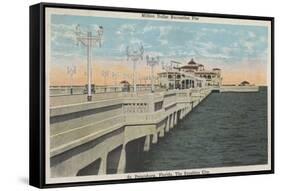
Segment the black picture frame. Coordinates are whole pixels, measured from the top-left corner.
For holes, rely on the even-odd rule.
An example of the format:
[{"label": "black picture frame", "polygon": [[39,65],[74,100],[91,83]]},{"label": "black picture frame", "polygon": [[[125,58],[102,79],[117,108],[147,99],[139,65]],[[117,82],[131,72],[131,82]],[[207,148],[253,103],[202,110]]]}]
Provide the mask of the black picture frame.
[{"label": "black picture frame", "polygon": [[[105,184],[128,183],[137,182],[160,181],[201,178],[220,177],[234,176],[268,174],[274,173],[274,17],[268,17],[242,15],[219,14],[207,13],[202,13],[178,11],[143,9],[112,7],[94,6],[65,4],[42,3],[30,6],[30,70],[30,128],[29,141],[30,145],[29,164],[29,184],[39,188],[48,188],[72,186],[80,186]],[[271,170],[259,171],[235,172],[214,174],[181,176],[163,177],[139,179],[113,180],[92,181],[86,182],[57,183],[53,184],[46,184],[45,179],[45,167],[46,163],[45,158],[45,106],[45,59],[45,8],[62,8],[86,10],[119,11],[126,12],[141,13],[164,14],[182,15],[217,18],[242,19],[252,20],[269,21],[271,22],[271,104]]]}]

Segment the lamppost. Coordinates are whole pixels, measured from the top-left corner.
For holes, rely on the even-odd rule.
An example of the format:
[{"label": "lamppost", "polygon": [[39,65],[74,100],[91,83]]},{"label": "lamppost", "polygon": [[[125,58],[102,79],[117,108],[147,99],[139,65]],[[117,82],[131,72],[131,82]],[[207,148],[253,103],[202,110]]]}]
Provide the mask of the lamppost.
[{"label": "lamppost", "polygon": [[117,83],[117,79],[119,75],[117,74],[119,73],[112,72],[112,77],[114,81],[114,84],[116,87]]},{"label": "lamppost", "polygon": [[106,92],[107,86],[107,77],[109,76],[109,72],[105,70],[102,70],[102,75],[104,78],[104,92]]},{"label": "lamppost", "polygon": [[104,78],[104,86],[108,85],[107,84],[107,78],[109,74],[109,72],[105,70],[102,70],[102,75]]},{"label": "lamppost", "polygon": [[124,81],[128,81],[128,82],[130,81],[126,78],[129,78],[128,75],[129,74],[123,73],[122,74]]},{"label": "lamppost", "polygon": [[154,79],[154,66],[158,65],[160,61],[160,60],[159,56],[154,57],[152,56],[147,55],[146,57],[147,65],[151,67],[151,90],[152,94],[155,90]]},{"label": "lamppost", "polygon": [[[172,60],[170,61],[172,66],[177,69],[179,70],[180,76],[179,82],[180,81],[181,83],[181,69],[180,71],[179,65],[181,65],[181,62],[176,61]],[[175,87],[176,89],[176,85],[177,75],[175,71],[175,73]],[[175,66],[177,67],[174,67]]]},{"label": "lamppost", "polygon": [[70,75],[70,93],[72,96],[73,92],[73,75],[76,74],[76,66],[67,66],[67,74]]},{"label": "lamppost", "polygon": [[169,84],[170,86],[169,79],[169,71],[171,71],[173,67],[171,63],[169,64],[166,63],[162,61],[161,63],[162,67],[162,69],[166,71],[167,79],[167,87],[165,88],[169,89]]},{"label": "lamppost", "polygon": [[117,84],[117,80],[119,75],[117,74],[119,73],[113,72],[112,73],[112,78],[114,82],[114,87],[115,93],[117,90],[117,86],[116,88]]},{"label": "lamppost", "polygon": [[124,80],[128,82],[129,83],[131,83],[131,75],[127,73],[123,73],[123,76]]},{"label": "lamppost", "polygon": [[128,46],[127,45],[126,52],[127,56],[127,60],[131,59],[133,62],[133,78],[134,92],[138,91],[137,90],[136,83],[136,63],[137,63],[139,59],[143,60],[143,57],[144,49],[142,45],[140,45],[136,47]]},{"label": "lamppost", "polygon": [[130,74],[126,73],[123,73],[123,79],[125,80],[123,80],[126,85],[126,91],[128,91],[129,93],[130,89],[131,79],[132,78]]},{"label": "lamppost", "polygon": [[76,36],[77,44],[81,44],[87,48],[87,74],[88,78],[87,91],[88,92],[87,99],[89,101],[93,100],[92,99],[91,81],[92,77],[92,64],[91,66],[92,48],[94,48],[97,44],[100,48],[101,46],[103,32],[103,28],[101,25],[96,31],[96,35],[93,35],[91,31],[83,32],[81,31],[80,26],[81,25],[77,25],[76,28],[76,33],[75,31]]},{"label": "lamppost", "polygon": [[[174,70],[174,89],[176,89],[176,85],[177,77],[176,71]],[[174,68],[175,69],[175,62],[174,61],[170,61],[170,65],[173,71]]]}]

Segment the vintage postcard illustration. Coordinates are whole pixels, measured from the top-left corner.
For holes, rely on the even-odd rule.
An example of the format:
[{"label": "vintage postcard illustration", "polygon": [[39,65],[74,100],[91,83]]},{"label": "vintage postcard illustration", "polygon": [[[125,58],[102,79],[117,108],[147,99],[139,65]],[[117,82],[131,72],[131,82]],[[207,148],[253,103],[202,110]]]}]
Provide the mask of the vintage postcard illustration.
[{"label": "vintage postcard illustration", "polygon": [[45,38],[46,46],[46,183],[55,183],[163,177],[270,170],[271,166],[271,94],[271,25],[269,21],[162,14],[57,8],[46,8]]}]

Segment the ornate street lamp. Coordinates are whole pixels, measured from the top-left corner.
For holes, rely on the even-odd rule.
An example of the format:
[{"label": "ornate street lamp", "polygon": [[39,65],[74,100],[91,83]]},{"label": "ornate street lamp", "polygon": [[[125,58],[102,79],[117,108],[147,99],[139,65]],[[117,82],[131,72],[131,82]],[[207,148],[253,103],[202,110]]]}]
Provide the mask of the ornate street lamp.
[{"label": "ornate street lamp", "polygon": [[89,101],[93,100],[92,99],[91,81],[92,77],[92,64],[91,66],[92,48],[94,48],[96,46],[101,47],[102,38],[103,32],[103,28],[101,25],[96,31],[96,35],[93,35],[91,31],[83,32],[81,31],[80,27],[79,23],[76,27],[76,33],[75,31],[77,43],[78,45],[81,44],[87,48],[87,74],[88,78],[87,91],[88,92],[87,99]]},{"label": "ornate street lamp", "polygon": [[117,80],[119,76],[119,74],[115,72],[112,72],[112,78],[114,82],[115,87],[117,84]]},{"label": "ornate street lamp", "polygon": [[146,57],[147,65],[151,67],[151,92],[153,93],[155,91],[154,78],[154,66],[158,65],[160,61],[160,60],[159,56],[154,57],[152,56],[147,55]]},{"label": "ornate street lamp", "polygon": [[109,71],[103,70],[102,70],[102,75],[104,78],[104,86],[108,85],[107,84],[107,78],[109,75]]},{"label": "ornate street lamp", "polygon": [[143,57],[144,49],[142,45],[138,45],[136,48],[136,46],[132,47],[134,46],[127,46],[126,51],[127,56],[127,60],[132,60],[133,62],[133,80],[134,92],[138,91],[137,90],[136,83],[136,64],[140,59],[143,60]]},{"label": "ornate street lamp", "polygon": [[[179,80],[181,83],[181,71],[179,65],[181,65],[181,62],[176,61],[172,60],[170,62],[172,66],[174,69],[178,69],[180,74],[180,78]],[[175,90],[176,88],[177,75],[175,71],[175,73]]]},{"label": "ornate street lamp", "polygon": [[165,88],[169,89],[169,83],[170,85],[169,80],[169,72],[172,71],[173,67],[171,63],[169,63],[169,64],[162,61],[161,63],[162,67],[162,69],[166,71],[167,79],[167,87]]},{"label": "ornate street lamp", "polygon": [[73,75],[76,74],[76,66],[67,66],[67,74],[70,75],[70,93],[72,96],[73,92]]}]

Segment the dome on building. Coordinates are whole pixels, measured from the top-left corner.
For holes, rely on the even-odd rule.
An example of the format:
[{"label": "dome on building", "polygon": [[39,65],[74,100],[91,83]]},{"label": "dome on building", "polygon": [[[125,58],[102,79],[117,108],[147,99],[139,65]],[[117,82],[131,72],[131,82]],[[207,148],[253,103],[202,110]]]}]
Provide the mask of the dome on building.
[{"label": "dome on building", "polygon": [[130,83],[128,81],[124,80],[119,83],[121,84],[128,84],[129,86]]},{"label": "dome on building", "polygon": [[194,61],[193,57],[188,63],[188,65],[195,65],[198,64]]},{"label": "dome on building", "polygon": [[187,65],[181,67],[181,69],[186,69],[194,71],[197,71],[199,67],[199,65],[195,62],[193,58],[187,63]]},{"label": "dome on building", "polygon": [[250,82],[246,81],[242,81],[239,85],[240,86],[245,86],[250,85]]}]

